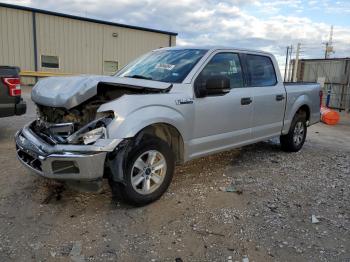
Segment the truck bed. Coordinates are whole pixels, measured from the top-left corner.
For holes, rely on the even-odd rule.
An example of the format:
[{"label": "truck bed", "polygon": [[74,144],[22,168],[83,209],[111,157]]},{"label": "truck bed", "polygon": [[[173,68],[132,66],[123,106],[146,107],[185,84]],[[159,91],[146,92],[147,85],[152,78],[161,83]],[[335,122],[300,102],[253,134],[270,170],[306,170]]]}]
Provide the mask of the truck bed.
[{"label": "truck bed", "polygon": [[285,117],[285,128],[287,127],[289,130],[289,125],[293,117],[295,111],[295,107],[303,106],[297,101],[301,100],[305,103],[308,102],[308,105],[311,105],[309,119],[309,125],[315,124],[320,121],[320,93],[321,89],[320,88],[320,84],[316,83],[306,82],[286,82],[284,84],[286,91],[287,97]]}]

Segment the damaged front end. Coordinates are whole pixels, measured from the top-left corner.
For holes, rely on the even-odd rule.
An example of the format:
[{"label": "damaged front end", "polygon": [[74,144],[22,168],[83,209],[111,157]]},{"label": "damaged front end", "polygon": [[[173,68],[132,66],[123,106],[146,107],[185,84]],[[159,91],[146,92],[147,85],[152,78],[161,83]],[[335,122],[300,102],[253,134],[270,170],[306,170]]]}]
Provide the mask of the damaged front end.
[{"label": "damaged front end", "polygon": [[[84,120],[84,116],[79,119],[79,116],[75,116],[75,119],[71,119],[68,113],[57,122],[59,123],[52,122],[47,119],[41,115],[40,108],[39,111],[39,116],[37,120],[33,122],[31,126],[33,131],[43,140],[50,144],[77,144],[88,145],[94,143],[99,139],[107,139],[108,137],[106,127],[115,117],[113,112],[94,113],[92,117],[88,118],[88,120]],[[56,109],[50,109],[53,111]]]},{"label": "damaged front end", "polygon": [[32,90],[32,99],[37,107],[38,119],[30,123],[16,133],[15,137],[17,154],[18,158],[27,168],[44,177],[60,180],[77,181],[94,181],[103,179],[106,164],[111,162],[106,160],[107,153],[118,151],[118,146],[123,147],[123,139],[115,138],[117,134],[108,134],[108,125],[118,117],[112,111],[98,112],[101,105],[126,95],[158,93],[168,92],[171,88],[172,84],[139,79],[99,76],[75,76],[73,77],[53,77],[40,80]]},{"label": "damaged front end", "polygon": [[59,108],[37,105],[38,115],[38,119],[28,124],[15,135],[16,147],[18,159],[28,168],[41,176],[57,180],[86,182],[99,181],[103,178],[105,166],[105,161],[107,153],[115,150],[122,139],[111,139],[108,133],[107,127],[116,117],[114,112],[109,111],[107,112],[97,113],[97,108],[104,102],[97,101],[95,96],[94,101],[89,101],[71,109]]},{"label": "damaged front end", "polygon": [[114,114],[109,112],[98,115],[98,118],[83,126],[77,129],[77,125],[73,122],[59,123],[49,123],[44,121],[40,118],[27,125],[15,135],[16,147],[18,159],[28,168],[41,176],[54,179],[67,180],[92,181],[102,179],[104,172],[105,161],[107,153],[114,151],[122,139],[110,139],[106,127],[114,118]]}]

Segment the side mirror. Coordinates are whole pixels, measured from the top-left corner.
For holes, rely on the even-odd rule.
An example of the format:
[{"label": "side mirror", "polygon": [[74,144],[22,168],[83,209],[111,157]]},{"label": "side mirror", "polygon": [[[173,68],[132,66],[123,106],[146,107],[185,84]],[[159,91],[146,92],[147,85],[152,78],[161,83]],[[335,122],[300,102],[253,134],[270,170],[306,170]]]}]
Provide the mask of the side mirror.
[{"label": "side mirror", "polygon": [[213,76],[205,80],[200,77],[196,80],[195,85],[195,93],[197,98],[216,95],[223,95],[229,92],[230,92],[230,80],[226,76],[216,75],[218,76]]}]

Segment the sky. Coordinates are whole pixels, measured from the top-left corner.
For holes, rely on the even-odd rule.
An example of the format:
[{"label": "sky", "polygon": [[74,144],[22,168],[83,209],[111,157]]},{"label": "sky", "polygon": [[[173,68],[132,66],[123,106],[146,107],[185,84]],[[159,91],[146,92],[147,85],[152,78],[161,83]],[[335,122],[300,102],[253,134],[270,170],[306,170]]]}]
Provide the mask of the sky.
[{"label": "sky", "polygon": [[333,44],[335,53],[330,57],[350,57],[350,0],[341,0],[337,1],[327,0],[196,0],[102,0],[13,0],[3,2],[70,14],[132,25],[164,30],[178,33],[177,45],[186,46],[225,46],[256,49],[272,52],[276,57],[283,72],[285,56],[287,46],[293,45],[295,50],[297,43],[301,43],[301,58],[324,58],[324,44],[329,38],[331,25],[334,26]]}]

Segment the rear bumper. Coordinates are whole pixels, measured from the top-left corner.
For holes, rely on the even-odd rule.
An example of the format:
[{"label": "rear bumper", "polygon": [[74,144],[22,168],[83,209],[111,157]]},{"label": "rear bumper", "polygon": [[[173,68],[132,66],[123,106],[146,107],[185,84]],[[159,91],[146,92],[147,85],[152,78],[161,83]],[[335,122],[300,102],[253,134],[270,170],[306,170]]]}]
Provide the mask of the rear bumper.
[{"label": "rear bumper", "polygon": [[15,103],[5,104],[0,104],[0,117],[7,117],[17,115],[22,115],[26,113],[26,103],[22,100],[20,100],[20,102],[16,104]]},{"label": "rear bumper", "polygon": [[68,180],[91,181],[99,179],[103,177],[105,160],[107,152],[113,151],[122,140],[120,139],[101,139],[102,141],[98,141],[93,145],[65,145],[61,144],[57,145],[50,145],[42,140],[30,129],[30,125],[28,125],[16,133],[15,137],[17,156],[20,162],[26,167],[35,173],[41,176],[53,179],[64,180]]},{"label": "rear bumper", "polygon": [[22,100],[17,104],[15,106],[15,114],[18,115],[22,115],[26,113],[26,103]]},{"label": "rear bumper", "polygon": [[311,114],[310,118],[309,125],[310,126],[317,123],[321,121],[321,114],[320,112],[316,112],[312,114]]}]

